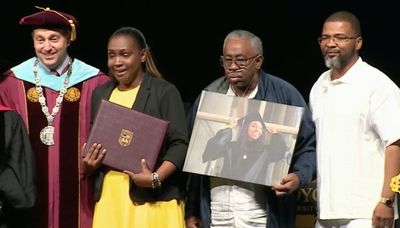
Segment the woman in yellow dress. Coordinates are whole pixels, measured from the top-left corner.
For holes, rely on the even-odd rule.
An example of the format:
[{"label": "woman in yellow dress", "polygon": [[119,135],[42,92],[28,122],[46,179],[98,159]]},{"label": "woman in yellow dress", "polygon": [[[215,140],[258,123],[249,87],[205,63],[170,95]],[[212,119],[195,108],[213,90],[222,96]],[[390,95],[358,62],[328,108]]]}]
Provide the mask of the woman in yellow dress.
[{"label": "woman in yellow dress", "polygon": [[[183,196],[185,184],[181,170],[185,159],[188,144],[188,140],[184,108],[180,94],[175,86],[163,79],[156,67],[148,46],[142,33],[137,29],[130,27],[122,27],[114,32],[108,40],[108,66],[110,75],[116,79],[97,88],[93,93],[92,102],[92,117],[94,117],[102,98],[110,101],[159,118],[164,119],[170,122],[164,142],[159,154],[154,171],[148,170],[146,160],[142,160],[142,172],[134,173],[127,171],[120,172],[102,164],[106,151],[100,144],[86,145],[91,147],[83,160],[83,167],[86,174],[94,176],[96,181],[95,188],[95,195],[97,202],[95,206],[93,228],[132,228],[136,227],[147,228],[171,227],[175,228],[184,227],[184,207]],[[150,131],[153,126],[148,126]]]}]

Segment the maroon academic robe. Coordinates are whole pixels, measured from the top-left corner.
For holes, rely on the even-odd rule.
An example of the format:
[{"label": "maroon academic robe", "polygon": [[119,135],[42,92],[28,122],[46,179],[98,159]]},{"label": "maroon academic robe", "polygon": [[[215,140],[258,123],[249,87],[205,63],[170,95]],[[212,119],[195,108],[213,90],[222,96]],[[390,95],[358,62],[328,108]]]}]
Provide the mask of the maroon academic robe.
[{"label": "maroon academic robe", "polygon": [[[98,70],[88,77],[87,72],[93,72],[93,68],[75,59],[73,69],[76,65],[81,68],[73,71],[70,77],[73,85],[69,86],[53,124],[55,128],[55,144],[51,146],[44,145],[39,138],[40,131],[47,125],[47,120],[42,112],[35,88],[33,77],[33,60],[31,59],[8,71],[0,82],[0,103],[17,111],[21,116],[27,126],[31,142],[36,155],[37,177],[36,181],[37,191],[37,228],[90,228],[92,224],[92,218],[94,205],[93,196],[93,180],[83,174],[82,167],[81,148],[86,141],[90,131],[90,112],[92,91],[98,86],[108,81],[109,77]],[[54,90],[42,85],[47,106],[50,114],[59,92]],[[90,68],[82,78],[79,74],[86,65]],[[39,70],[39,76],[43,81],[45,78],[43,72]],[[21,76],[21,72],[26,72],[25,75]]]}]

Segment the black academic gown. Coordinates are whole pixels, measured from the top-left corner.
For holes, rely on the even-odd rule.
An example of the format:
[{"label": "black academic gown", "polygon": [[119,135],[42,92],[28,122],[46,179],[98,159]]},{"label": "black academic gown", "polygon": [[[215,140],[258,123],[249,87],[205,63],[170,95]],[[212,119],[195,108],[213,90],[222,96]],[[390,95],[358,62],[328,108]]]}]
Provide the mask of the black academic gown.
[{"label": "black academic gown", "polygon": [[36,196],[34,180],[35,174],[34,155],[25,126],[17,113],[13,111],[0,110],[0,228],[24,228],[33,227],[33,217],[32,209],[34,205]]}]

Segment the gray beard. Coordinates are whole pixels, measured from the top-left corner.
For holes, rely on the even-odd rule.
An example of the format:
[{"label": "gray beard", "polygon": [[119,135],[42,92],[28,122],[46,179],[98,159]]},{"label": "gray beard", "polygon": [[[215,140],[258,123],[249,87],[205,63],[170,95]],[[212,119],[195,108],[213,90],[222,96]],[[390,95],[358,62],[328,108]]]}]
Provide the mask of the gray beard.
[{"label": "gray beard", "polygon": [[334,69],[338,69],[342,67],[342,64],[338,58],[336,59],[331,59],[327,57],[323,58],[325,59],[325,63],[326,67],[332,69],[332,68]]}]

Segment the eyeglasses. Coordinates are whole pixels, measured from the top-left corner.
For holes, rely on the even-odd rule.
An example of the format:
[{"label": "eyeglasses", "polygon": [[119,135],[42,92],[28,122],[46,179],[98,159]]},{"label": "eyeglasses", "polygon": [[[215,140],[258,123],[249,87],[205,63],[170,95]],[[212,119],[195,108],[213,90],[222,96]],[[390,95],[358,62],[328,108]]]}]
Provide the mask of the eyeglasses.
[{"label": "eyeglasses", "polygon": [[317,38],[319,44],[323,44],[327,43],[331,40],[336,43],[345,43],[352,39],[356,39],[356,38],[360,37],[360,35],[354,36],[348,36],[341,34],[337,34],[332,36],[327,35],[323,35],[323,36]]},{"label": "eyeglasses", "polygon": [[261,55],[257,54],[253,56],[248,58],[242,58],[240,57],[236,59],[230,57],[226,57],[222,56],[220,57],[221,65],[222,66],[227,68],[232,66],[232,62],[233,63],[240,68],[245,68],[252,63],[252,60]]}]

